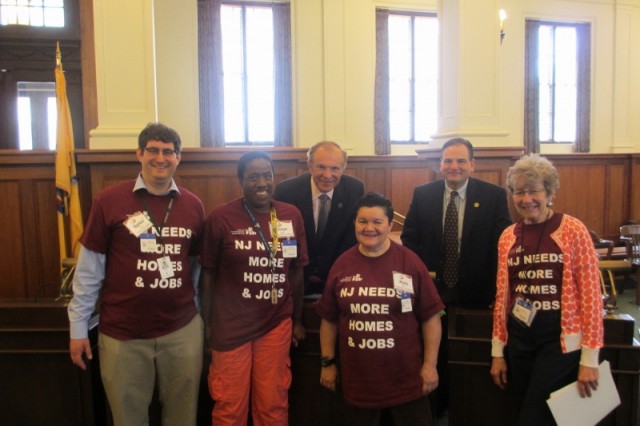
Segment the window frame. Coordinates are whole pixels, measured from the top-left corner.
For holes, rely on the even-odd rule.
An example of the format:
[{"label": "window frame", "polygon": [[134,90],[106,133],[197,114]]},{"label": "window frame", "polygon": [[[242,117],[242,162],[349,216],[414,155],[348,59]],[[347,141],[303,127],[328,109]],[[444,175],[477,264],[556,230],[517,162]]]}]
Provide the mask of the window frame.
[{"label": "window frame", "polygon": [[[376,8],[376,82],[375,87],[375,146],[376,154],[381,155],[389,154],[392,145],[429,145],[433,139],[423,140],[416,140],[416,134],[415,123],[417,122],[415,101],[416,97],[415,70],[416,63],[415,48],[411,48],[411,64],[410,111],[410,140],[391,140],[391,96],[390,92],[389,41],[388,29],[390,16],[406,16],[412,18],[411,33],[412,41],[415,37],[415,19],[421,17],[435,19],[439,26],[438,14],[431,11],[413,11],[383,8]],[[439,74],[436,78],[436,88],[435,101],[437,106],[439,83]],[[440,69],[437,65],[439,58],[436,54],[436,69]],[[439,49],[439,41],[436,41],[436,49]]]},{"label": "window frame", "polygon": [[80,7],[79,2],[83,0],[63,0],[65,27],[39,27],[15,24],[9,25],[0,25],[0,39],[18,39],[41,40],[80,40],[81,36],[80,25]]},{"label": "window frame", "polygon": [[[412,41],[411,58],[411,72],[410,105],[410,139],[406,141],[389,139],[392,145],[425,145],[431,143],[432,139],[421,141],[423,140],[417,141],[415,135],[416,131],[415,127],[416,119],[416,66],[415,27],[415,21],[416,17],[425,17],[434,18],[437,22],[437,14],[432,12],[415,12],[391,10],[389,12],[389,16],[407,16],[411,18],[411,37]],[[438,96],[436,92],[435,96],[436,102]]]},{"label": "window frame", "polygon": [[[241,10],[243,48],[242,53],[242,91],[243,95],[241,108],[243,116],[243,127],[242,131],[244,140],[240,141],[228,141],[225,134],[225,147],[232,147],[261,146],[265,147],[274,146],[274,141],[252,141],[250,137],[251,130],[250,115],[250,108],[248,60],[248,48],[246,43],[247,37],[247,8],[257,8],[268,9],[272,12],[272,20],[276,18],[273,15],[274,11],[270,4],[265,4],[253,2],[221,1],[221,3],[221,7],[230,6],[242,9]],[[223,46],[223,71],[224,69],[224,44]],[[273,139],[275,139],[275,128],[274,130]],[[223,79],[223,91],[224,89],[224,77]],[[274,104],[276,94],[274,92]],[[275,27],[272,32],[275,34]],[[274,122],[275,120],[275,111],[274,113]],[[225,114],[225,123],[227,118]]]},{"label": "window frame", "polygon": [[[540,152],[541,145],[572,145],[575,152],[589,152],[590,146],[591,78],[591,24],[583,22],[574,22],[531,19],[527,18],[525,24],[525,106],[524,129],[524,142],[527,152]],[[541,141],[539,133],[540,78],[538,72],[538,37],[539,29],[542,25],[555,27],[571,27],[576,29],[576,50],[577,54],[576,63],[577,70],[576,81],[577,88],[576,109],[576,142],[566,141]],[[553,118],[552,128],[555,128],[555,118]]]},{"label": "window frame", "polygon": [[[293,111],[292,95],[293,87],[291,55],[291,7],[289,2],[269,2],[218,0],[198,0],[199,41],[200,117],[201,146],[230,147],[266,147],[293,146]],[[253,142],[246,140],[240,143],[226,144],[224,128],[224,93],[222,77],[223,64],[222,59],[221,8],[223,4],[238,6],[271,8],[273,12],[274,60],[274,80],[275,88],[274,111],[274,140],[266,142]]]},{"label": "window frame", "polygon": [[[80,0],[64,0],[65,28],[34,27],[22,25],[0,26],[0,43],[4,44],[0,52],[0,62],[6,71],[0,78],[0,113],[0,123],[16,123],[0,127],[0,149],[20,150],[17,110],[6,106],[17,102],[17,82],[55,82],[54,74],[56,50],[56,42],[59,41],[67,84],[67,94],[73,120],[74,137],[76,148],[84,148],[88,139],[85,130],[85,120],[96,120],[97,112],[92,109],[88,112],[84,110],[84,93],[95,91],[94,80],[88,79],[90,88],[83,87],[86,78],[82,72],[83,66],[82,57],[85,52],[92,56],[92,49],[81,46],[80,13],[90,20],[84,20],[85,29],[89,31],[92,27],[90,8],[83,3],[81,11]],[[42,143],[34,142],[34,147],[42,147]],[[90,46],[86,42],[83,46]]]}]

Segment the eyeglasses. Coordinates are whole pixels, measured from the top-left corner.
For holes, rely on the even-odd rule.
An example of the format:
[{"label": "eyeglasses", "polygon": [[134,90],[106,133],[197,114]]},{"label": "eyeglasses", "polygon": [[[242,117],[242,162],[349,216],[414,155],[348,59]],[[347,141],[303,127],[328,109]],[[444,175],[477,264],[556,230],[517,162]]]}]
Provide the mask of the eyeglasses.
[{"label": "eyeglasses", "polygon": [[546,189],[543,189],[539,190],[522,190],[514,191],[512,192],[513,196],[518,198],[522,198],[526,195],[528,195],[532,197],[536,196],[537,194],[546,193]]},{"label": "eyeglasses", "polygon": [[157,148],[153,147],[145,147],[144,150],[152,156],[157,157],[160,153],[161,152],[164,157],[171,157],[177,154],[178,152],[177,150],[166,148],[161,150]]}]

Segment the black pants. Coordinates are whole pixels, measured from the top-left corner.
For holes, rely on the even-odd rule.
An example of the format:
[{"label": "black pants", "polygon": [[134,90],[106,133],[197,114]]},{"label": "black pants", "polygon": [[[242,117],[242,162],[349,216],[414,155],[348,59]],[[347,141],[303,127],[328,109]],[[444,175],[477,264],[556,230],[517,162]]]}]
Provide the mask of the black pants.
[{"label": "black pants", "polygon": [[508,323],[509,338],[508,343],[508,356],[509,366],[514,387],[522,399],[518,425],[523,426],[528,425],[535,426],[552,425],[556,424],[546,402],[549,397],[550,393],[576,380],[578,373],[580,354],[579,350],[563,355],[560,344],[560,312],[539,312],[530,328],[510,316]]},{"label": "black pants", "polygon": [[415,400],[399,405],[383,409],[368,409],[349,406],[349,424],[352,426],[376,426],[380,425],[409,426],[432,426],[433,422],[431,413],[430,404],[426,395]]}]

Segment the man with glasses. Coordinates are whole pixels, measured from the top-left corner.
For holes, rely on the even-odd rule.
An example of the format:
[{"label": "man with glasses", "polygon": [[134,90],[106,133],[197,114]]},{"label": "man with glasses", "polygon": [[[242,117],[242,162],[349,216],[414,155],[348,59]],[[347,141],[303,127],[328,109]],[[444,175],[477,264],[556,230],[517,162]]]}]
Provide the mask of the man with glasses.
[{"label": "man with glasses", "polygon": [[147,424],[149,406],[156,384],[162,407],[163,425],[195,425],[203,352],[203,325],[196,302],[198,275],[197,257],[204,225],[204,211],[202,203],[193,193],[176,185],[173,176],[180,161],[181,140],[176,131],[160,123],[150,123],[140,133],[136,153],[142,170],[136,179],[115,185],[104,190],[95,198],[81,242],[81,247],[73,283],[74,296],[69,305],[71,360],[82,369],[86,369],[85,359],[92,359],[92,349],[88,338],[88,323],[100,295],[99,358],[102,379],[115,425]]},{"label": "man with glasses", "polygon": [[[430,272],[436,274],[436,285],[449,314],[454,307],[488,309],[494,300],[497,259],[497,242],[502,232],[511,222],[505,190],[499,186],[470,177],[475,165],[473,146],[467,139],[456,138],[448,141],[443,145],[440,169],[443,179],[416,187],[413,196],[401,235],[402,243],[420,256]],[[448,387],[446,371],[447,317],[443,317],[443,334],[438,363],[440,382],[437,407],[433,411],[439,414],[448,406]]]},{"label": "man with glasses", "polygon": [[364,195],[364,183],[357,178],[343,174],[347,164],[347,153],[336,142],[324,141],[311,146],[307,154],[307,164],[310,172],[281,181],[276,187],[273,198],[296,206],[300,211],[304,221],[308,247],[309,263],[304,270],[305,296],[318,295],[322,293],[328,272],[336,258],[349,248],[356,244],[354,225],[356,201]]}]

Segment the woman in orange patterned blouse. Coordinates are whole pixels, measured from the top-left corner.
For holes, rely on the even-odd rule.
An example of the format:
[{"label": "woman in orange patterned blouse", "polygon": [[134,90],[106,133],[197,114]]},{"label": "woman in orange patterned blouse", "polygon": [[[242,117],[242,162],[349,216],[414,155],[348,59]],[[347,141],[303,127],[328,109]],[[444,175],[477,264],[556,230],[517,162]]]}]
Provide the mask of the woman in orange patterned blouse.
[{"label": "woman in orange patterned blouse", "polygon": [[497,290],[493,326],[491,376],[498,387],[505,389],[508,376],[514,389],[523,398],[518,425],[555,425],[553,417],[546,403],[550,393],[576,380],[580,396],[589,396],[598,386],[598,353],[603,344],[603,310],[599,286],[598,258],[587,228],[577,218],[551,210],[552,202],[559,187],[558,172],[549,160],[536,154],[525,155],[508,170],[507,181],[516,208],[522,219],[504,231],[499,241],[498,258]]}]

